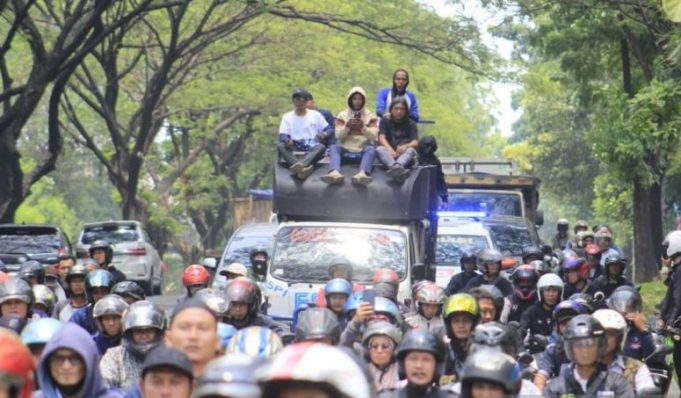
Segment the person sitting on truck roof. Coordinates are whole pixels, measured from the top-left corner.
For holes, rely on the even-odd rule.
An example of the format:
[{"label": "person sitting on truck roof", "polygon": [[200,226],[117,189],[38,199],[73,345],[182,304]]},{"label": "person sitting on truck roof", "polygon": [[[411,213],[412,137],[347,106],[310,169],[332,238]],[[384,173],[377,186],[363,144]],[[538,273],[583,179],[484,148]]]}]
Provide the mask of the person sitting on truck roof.
[{"label": "person sitting on truck roof", "polygon": [[513,292],[513,288],[510,282],[500,274],[501,268],[501,264],[503,257],[501,253],[497,250],[488,248],[481,251],[478,257],[478,263],[482,275],[478,275],[472,278],[465,286],[464,291],[468,291],[473,288],[486,284],[490,284],[496,286],[501,292],[504,297],[510,296]]},{"label": "person sitting on truck roof", "polygon": [[348,108],[340,112],[335,119],[335,131],[337,143],[330,146],[330,172],[320,179],[329,184],[341,183],[345,177],[340,173],[341,165],[341,159],[345,156],[361,157],[360,169],[358,173],[352,177],[352,182],[361,185],[368,185],[372,180],[371,173],[375,156],[375,145],[378,129],[378,120],[375,114],[366,108],[366,95],[364,89],[360,87],[353,87],[347,97]]},{"label": "person sitting on truck roof", "polygon": [[346,280],[352,284],[352,266],[347,263],[340,262],[331,265],[328,269],[329,275],[331,279],[341,278]]},{"label": "person sitting on truck roof", "polygon": [[468,282],[474,277],[478,275],[475,271],[477,267],[477,257],[474,253],[466,252],[461,255],[460,260],[459,259],[462,271],[452,276],[445,290],[447,296],[462,292],[463,292]]},{"label": "person sitting on truck roof", "polygon": [[384,165],[388,167],[387,175],[399,182],[404,180],[409,174],[407,168],[412,164],[417,152],[418,142],[418,129],[415,123],[407,117],[408,103],[403,97],[394,98],[390,106],[390,117],[384,117],[379,126],[379,133],[378,140],[380,145],[376,150],[378,157]]},{"label": "person sitting on truck roof", "polygon": [[393,75],[393,84],[391,88],[382,88],[377,95],[376,104],[376,111],[379,117],[390,117],[390,115],[387,111],[397,97],[401,97],[405,98],[409,112],[409,118],[415,122],[419,122],[419,113],[417,100],[415,95],[411,92],[407,90],[409,83],[409,76],[407,71],[403,69],[397,69]]},{"label": "person sitting on truck roof", "polygon": [[306,108],[310,110],[314,110],[322,114],[328,125],[324,132],[324,137],[320,136],[324,145],[329,146],[336,143],[335,128],[335,117],[329,110],[321,108],[317,106],[312,93],[308,92],[309,101],[307,101]]},{"label": "person sitting on truck roof", "polygon": [[[299,179],[304,180],[314,171],[313,165],[321,159],[324,155],[326,148],[322,142],[327,139],[325,130],[329,127],[321,113],[305,108],[311,96],[306,90],[298,88],[293,92],[292,99],[294,110],[286,113],[282,118],[279,131],[279,143],[277,147],[280,157],[284,163]],[[302,161],[297,160],[293,151],[301,151],[307,153]]]},{"label": "person sitting on truck roof", "polygon": [[436,186],[438,195],[441,200],[441,208],[447,208],[448,200],[448,193],[445,178],[442,167],[441,161],[435,153],[437,150],[437,142],[434,136],[424,136],[419,141],[417,150],[418,156],[418,162],[420,166],[435,166],[437,170],[436,177]]}]

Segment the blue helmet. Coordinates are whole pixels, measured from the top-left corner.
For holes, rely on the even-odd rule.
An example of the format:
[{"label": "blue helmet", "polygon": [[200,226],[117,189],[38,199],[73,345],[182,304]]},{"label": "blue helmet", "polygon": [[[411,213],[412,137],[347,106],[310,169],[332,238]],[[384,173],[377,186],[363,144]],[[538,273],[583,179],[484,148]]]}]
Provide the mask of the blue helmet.
[{"label": "blue helmet", "polygon": [[375,301],[373,307],[374,313],[379,314],[385,315],[391,318],[393,324],[402,324],[402,317],[400,312],[396,304],[392,300],[382,297],[375,297]]},{"label": "blue helmet", "polygon": [[217,333],[221,340],[221,345],[224,351],[232,337],[236,334],[238,330],[233,326],[223,322],[218,322]]},{"label": "blue helmet", "polygon": [[87,292],[90,292],[93,288],[98,287],[105,287],[110,291],[114,284],[114,278],[112,274],[108,271],[101,269],[97,269],[87,274],[85,282]]},{"label": "blue helmet", "polygon": [[358,292],[353,292],[348,298],[346,302],[344,311],[347,316],[353,311],[357,310],[364,299],[364,294],[363,290]]},{"label": "blue helmet", "polygon": [[28,323],[21,333],[21,339],[24,344],[28,346],[36,344],[46,344],[52,337],[63,325],[62,321],[52,318],[41,318]]},{"label": "blue helmet", "polygon": [[352,285],[345,279],[340,278],[336,278],[329,281],[326,285],[324,291],[328,302],[328,295],[333,294],[344,294],[349,298],[353,291]]}]

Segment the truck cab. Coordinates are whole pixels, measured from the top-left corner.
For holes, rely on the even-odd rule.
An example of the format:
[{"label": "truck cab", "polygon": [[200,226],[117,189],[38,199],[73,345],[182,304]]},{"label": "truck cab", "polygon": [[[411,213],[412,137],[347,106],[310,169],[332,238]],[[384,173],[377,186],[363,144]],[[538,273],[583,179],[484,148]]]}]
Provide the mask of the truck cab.
[{"label": "truck cab", "polygon": [[[349,264],[353,270],[352,280],[354,284],[370,288],[373,275],[376,270],[386,268],[396,271],[400,278],[398,298],[402,300],[410,299],[412,282],[426,278],[433,278],[434,274],[430,267],[434,260],[438,199],[435,187],[435,169],[431,167],[416,167],[402,184],[393,183],[378,166],[372,174],[374,181],[367,186],[355,186],[347,179],[343,184],[327,185],[319,179],[328,171],[326,165],[319,164],[313,174],[304,181],[297,180],[284,166],[276,164],[274,176],[273,209],[280,221],[266,269],[262,271],[265,281],[261,285],[268,308],[268,314],[280,321],[291,321],[295,310],[311,302],[316,302],[318,294],[330,278],[329,267],[339,263]],[[343,165],[341,172],[348,177],[356,172],[357,165]]]}]

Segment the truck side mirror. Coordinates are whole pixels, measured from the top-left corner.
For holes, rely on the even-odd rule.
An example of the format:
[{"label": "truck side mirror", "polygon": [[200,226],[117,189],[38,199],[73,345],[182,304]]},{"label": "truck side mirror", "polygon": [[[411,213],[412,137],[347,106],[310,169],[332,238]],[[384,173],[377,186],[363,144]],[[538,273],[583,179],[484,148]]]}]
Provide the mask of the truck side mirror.
[{"label": "truck side mirror", "polygon": [[412,280],[423,280],[427,278],[427,268],[425,264],[423,263],[415,263],[412,267]]},{"label": "truck side mirror", "polygon": [[266,276],[267,272],[268,253],[264,250],[259,250],[255,249],[250,252],[250,257],[253,273],[259,276],[264,277]]},{"label": "truck side mirror", "polygon": [[202,265],[207,268],[213,270],[217,267],[217,259],[214,257],[208,257],[203,259]]},{"label": "truck side mirror", "polygon": [[544,223],[544,214],[543,210],[538,210],[536,211],[536,215],[535,224],[538,226],[542,226]]}]

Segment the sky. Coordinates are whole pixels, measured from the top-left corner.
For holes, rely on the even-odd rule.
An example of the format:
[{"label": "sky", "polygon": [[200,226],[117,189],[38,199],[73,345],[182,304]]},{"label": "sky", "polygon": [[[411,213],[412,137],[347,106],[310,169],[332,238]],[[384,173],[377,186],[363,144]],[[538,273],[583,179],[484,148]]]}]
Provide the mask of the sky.
[{"label": "sky", "polygon": [[[443,16],[449,16],[456,12],[462,12],[478,21],[480,27],[483,34],[483,38],[486,44],[497,51],[504,58],[509,59],[513,47],[510,41],[494,37],[487,33],[487,27],[494,24],[499,21],[500,17],[498,14],[492,15],[478,5],[479,0],[467,0],[462,11],[460,7],[455,7],[448,5],[446,0],[419,0],[424,4],[433,7],[437,13]],[[497,121],[497,129],[501,131],[502,135],[507,137],[512,134],[512,123],[516,121],[520,116],[522,112],[519,110],[513,110],[511,106],[511,98],[512,92],[520,87],[516,84],[492,82],[492,91],[498,105],[494,108],[492,112]]]}]

